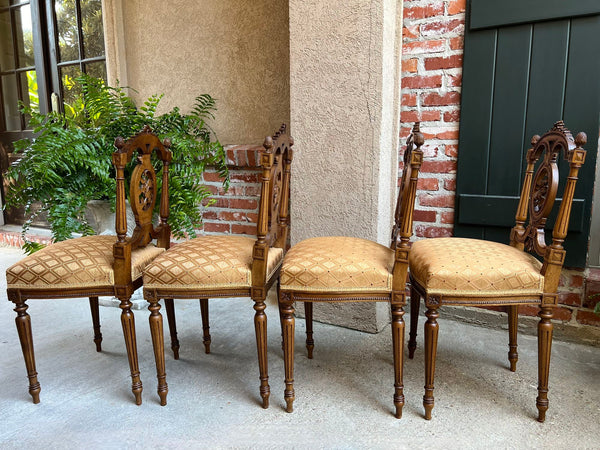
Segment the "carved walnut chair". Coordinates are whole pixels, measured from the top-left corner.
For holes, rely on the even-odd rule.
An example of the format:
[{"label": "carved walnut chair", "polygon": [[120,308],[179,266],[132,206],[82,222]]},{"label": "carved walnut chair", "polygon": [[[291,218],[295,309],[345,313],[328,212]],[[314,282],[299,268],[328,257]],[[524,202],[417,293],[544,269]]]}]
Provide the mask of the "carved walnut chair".
[{"label": "carved walnut chair", "polygon": [[304,302],[306,322],[306,342],[308,358],[312,359],[314,346],[312,320],[313,302],[367,302],[384,301],[390,303],[392,314],[392,332],[395,379],[394,405],[396,418],[401,418],[404,403],[403,382],[404,310],[409,251],[411,247],[412,223],[417,181],[423,155],[421,149],[424,139],[417,122],[407,141],[404,156],[404,167],[397,204],[390,248],[368,240],[351,237],[321,237],[306,239],[293,246],[285,257],[281,270],[279,300],[281,314],[285,371],[285,398],[287,412],[292,412],[295,395],[293,384],[294,346],[295,321],[294,316],[294,301]]},{"label": "carved walnut chair", "polygon": [[260,202],[257,229],[257,239],[242,236],[226,235],[203,236],[178,244],[154,260],[144,271],[144,296],[150,303],[150,325],[157,369],[158,389],[161,405],[165,406],[168,391],[165,368],[163,324],[159,300],[165,299],[172,349],[176,360],[179,356],[179,345],[172,299],[200,299],[205,352],[210,353],[211,338],[209,331],[208,299],[218,297],[251,297],[254,302],[255,315],[254,319],[260,377],[260,392],[263,407],[268,408],[270,389],[268,382],[267,353],[267,320],[265,312],[265,300],[268,291],[278,276],[287,241],[288,225],[290,171],[293,154],[293,138],[287,133],[285,123],[274,136],[266,138],[261,156],[262,174]]},{"label": "carved walnut chair", "polygon": [[[516,216],[516,225],[512,228],[509,245],[482,240],[463,238],[440,238],[421,240],[414,244],[409,257],[411,288],[411,321],[409,346],[409,358],[413,357],[416,346],[417,326],[420,298],[425,299],[427,321],[424,326],[425,340],[425,394],[423,398],[426,419],[430,419],[433,407],[435,361],[439,326],[437,322],[439,315],[438,310],[442,305],[489,306],[505,306],[508,314],[509,330],[509,349],[508,356],[511,371],[516,371],[517,358],[517,322],[519,305],[536,305],[540,307],[538,330],[538,395],[536,403],[539,414],[538,420],[543,423],[548,406],[548,379],[553,325],[551,321],[557,301],[557,289],[565,255],[562,244],[566,236],[578,172],[584,162],[586,152],[581,148],[587,141],[585,133],[579,133],[575,139],[560,120],[542,137],[534,136],[526,157],[527,167]],[[559,179],[557,161],[563,152],[570,168],[552,235],[552,244],[546,244],[544,229],[557,195]],[[542,263],[529,252],[541,257]],[[539,165],[534,177],[534,168],[539,161]],[[529,224],[525,225],[529,214]]]},{"label": "carved walnut chair", "polygon": [[[138,364],[134,318],[131,308],[130,296],[142,283],[142,270],[149,262],[169,247],[170,229],[167,223],[168,211],[168,167],[171,160],[170,141],[161,142],[148,126],[126,142],[118,137],[115,142],[116,150],[112,157],[116,172],[116,236],[98,235],[81,237],[53,244],[25,258],[6,270],[8,299],[16,304],[16,324],[23,352],[29,380],[29,391],[34,403],[39,403],[40,384],[37,379],[33,345],[31,323],[26,299],[50,299],[88,297],[91,311],[96,349],[100,353],[102,338],[100,328],[98,296],[115,296],[120,300],[121,318],[136,404],[141,404],[142,386]],[[124,170],[135,154],[138,159],[130,180],[130,203],[135,218],[136,226],[131,237],[127,237],[126,202]],[[162,189],[159,225],[155,228],[152,223],[152,215],[157,193],[156,173],[151,162],[151,155],[154,151],[163,164]],[[151,239],[158,239],[157,246],[151,243]]]}]

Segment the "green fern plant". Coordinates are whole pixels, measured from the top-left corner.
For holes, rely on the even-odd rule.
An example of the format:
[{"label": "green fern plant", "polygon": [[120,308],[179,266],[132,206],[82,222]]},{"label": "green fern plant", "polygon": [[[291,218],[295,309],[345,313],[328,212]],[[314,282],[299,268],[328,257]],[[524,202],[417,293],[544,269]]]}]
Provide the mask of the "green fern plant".
[{"label": "green fern plant", "polygon": [[[71,87],[80,93],[72,103],[65,106],[64,114],[52,112],[45,115],[25,106],[21,109],[30,119],[30,126],[34,131],[36,138],[21,140],[15,143],[15,151],[22,156],[7,172],[7,177],[16,181],[8,187],[5,207],[25,207],[26,221],[22,229],[26,252],[36,251],[40,246],[26,240],[26,234],[34,219],[42,213],[46,213],[54,241],[68,240],[75,233],[84,235],[95,234],[85,218],[86,205],[90,200],[108,199],[115,203],[115,181],[111,157],[114,150],[113,144],[116,136],[127,138],[139,132],[146,123],[163,139],[168,137],[172,142],[173,159],[169,172],[170,226],[175,237],[194,237],[202,222],[201,205],[211,194],[201,182],[206,166],[213,166],[224,179],[225,189],[230,185],[224,150],[207,124],[206,119],[214,119],[215,100],[207,94],[197,96],[192,111],[185,115],[176,107],[163,115],[155,115],[162,95],[150,96],[139,109],[121,86],[107,86],[103,80],[83,75],[74,80]],[[157,181],[161,181],[161,165],[156,163]]]}]

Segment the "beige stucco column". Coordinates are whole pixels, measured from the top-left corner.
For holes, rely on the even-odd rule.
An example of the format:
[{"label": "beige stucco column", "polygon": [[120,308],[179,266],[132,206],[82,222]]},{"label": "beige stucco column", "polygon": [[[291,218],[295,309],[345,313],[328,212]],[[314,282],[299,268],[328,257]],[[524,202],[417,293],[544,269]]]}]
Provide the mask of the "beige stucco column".
[{"label": "beige stucco column", "polygon": [[[389,245],[397,181],[402,0],[289,0],[290,44],[290,90],[291,130],[295,140],[295,157],[292,181],[291,244],[310,237],[339,235],[361,237]],[[350,304],[314,305],[314,316],[317,320],[372,332],[380,331],[388,322],[389,304],[354,303]]]}]

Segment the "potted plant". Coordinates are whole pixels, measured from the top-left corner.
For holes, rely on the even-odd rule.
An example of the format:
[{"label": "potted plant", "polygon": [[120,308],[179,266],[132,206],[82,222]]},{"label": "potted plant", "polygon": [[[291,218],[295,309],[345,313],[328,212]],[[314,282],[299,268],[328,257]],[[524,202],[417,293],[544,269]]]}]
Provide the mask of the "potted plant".
[{"label": "potted plant", "polygon": [[[173,159],[169,172],[169,196],[170,208],[169,223],[175,237],[194,237],[202,222],[201,203],[211,195],[207,188],[201,184],[202,174],[207,166],[213,166],[225,180],[224,184],[227,189],[229,181],[225,153],[221,144],[213,138],[213,133],[206,120],[214,117],[215,101],[207,94],[198,96],[191,111],[185,115],[176,107],[163,115],[155,115],[162,95],[152,95],[139,109],[121,86],[110,87],[101,79],[82,75],[66,86],[78,92],[73,102],[65,105],[64,114],[54,112],[44,115],[28,107],[21,108],[30,119],[30,127],[34,130],[35,138],[21,140],[15,143],[15,151],[22,156],[7,170],[7,176],[15,181],[8,188],[5,207],[25,207],[26,220],[22,229],[26,252],[36,251],[41,245],[27,241],[25,235],[34,219],[44,212],[51,227],[53,240],[58,241],[70,238],[74,232],[83,235],[95,234],[85,215],[86,204],[92,200],[108,199],[114,210],[115,198],[114,170],[111,161],[114,139],[119,136],[126,139],[138,132],[147,124],[163,139],[168,137],[172,142]],[[161,181],[160,165],[156,165],[157,181]]]}]

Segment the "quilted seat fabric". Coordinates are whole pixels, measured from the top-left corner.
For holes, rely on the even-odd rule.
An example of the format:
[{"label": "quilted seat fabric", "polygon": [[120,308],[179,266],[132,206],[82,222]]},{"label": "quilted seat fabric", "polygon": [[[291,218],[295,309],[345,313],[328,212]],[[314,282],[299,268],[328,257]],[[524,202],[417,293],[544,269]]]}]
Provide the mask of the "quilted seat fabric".
[{"label": "quilted seat fabric", "polygon": [[[114,286],[113,255],[113,246],[116,241],[116,236],[100,235],[72,239],[55,243],[38,251],[9,267],[6,272],[7,288],[30,289],[59,289]],[[132,251],[132,281],[141,277],[145,266],[157,256],[165,251],[150,244],[148,246]]]},{"label": "quilted seat fabric", "polygon": [[305,240],[293,246],[288,252],[283,263],[281,273],[281,289],[289,291],[332,292],[340,291],[349,292],[379,292],[386,293],[391,292],[392,284],[392,271],[394,263],[394,253],[391,249],[377,243],[364,239],[349,237],[318,237]]},{"label": "quilted seat fabric", "polygon": [[[145,289],[175,288],[181,290],[192,290],[222,288],[248,288],[252,286],[252,255],[255,239],[242,236],[229,236],[202,236],[176,245],[149,264],[144,273],[144,283]],[[283,257],[283,249],[274,247],[269,249],[267,260],[267,280],[271,278],[281,264]]]},{"label": "quilted seat fabric", "polygon": [[412,246],[409,256],[410,275],[431,295],[458,296],[537,295],[543,292],[544,278],[540,273],[542,263],[531,255],[508,245],[482,240],[463,238],[436,238],[417,241]]}]

